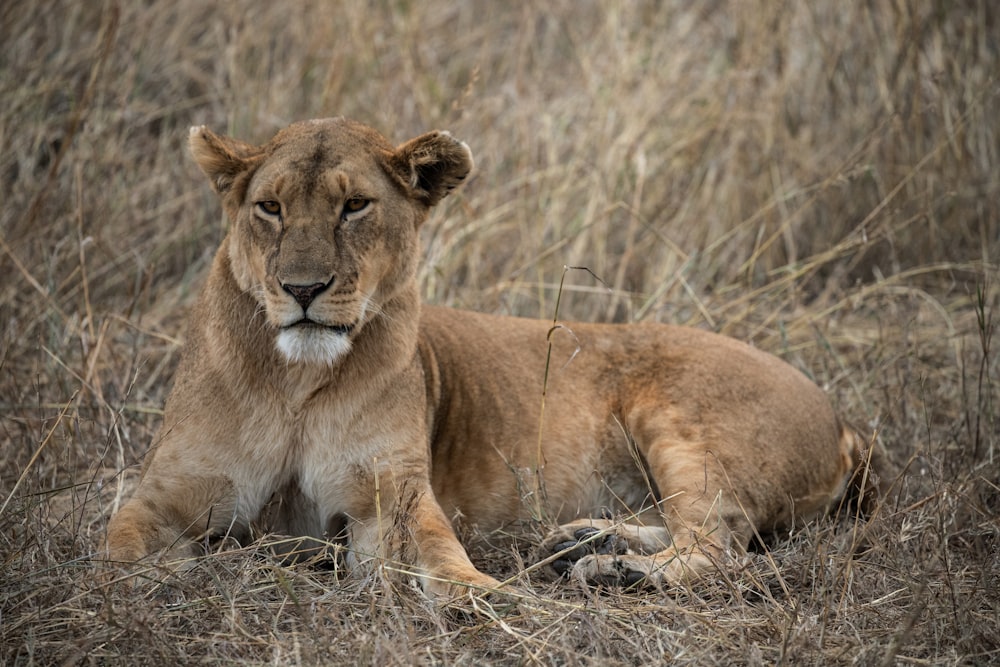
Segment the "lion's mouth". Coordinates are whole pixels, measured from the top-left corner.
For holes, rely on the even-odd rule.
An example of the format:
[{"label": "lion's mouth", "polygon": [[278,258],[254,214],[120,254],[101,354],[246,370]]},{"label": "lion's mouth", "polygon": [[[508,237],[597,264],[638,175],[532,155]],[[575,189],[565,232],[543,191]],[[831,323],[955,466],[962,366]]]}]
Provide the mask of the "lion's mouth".
[{"label": "lion's mouth", "polygon": [[313,329],[325,331],[341,335],[349,335],[355,326],[351,324],[335,324],[329,325],[320,323],[306,317],[299,320],[289,325],[282,327],[283,330],[290,330],[294,329],[301,330],[306,330]]}]

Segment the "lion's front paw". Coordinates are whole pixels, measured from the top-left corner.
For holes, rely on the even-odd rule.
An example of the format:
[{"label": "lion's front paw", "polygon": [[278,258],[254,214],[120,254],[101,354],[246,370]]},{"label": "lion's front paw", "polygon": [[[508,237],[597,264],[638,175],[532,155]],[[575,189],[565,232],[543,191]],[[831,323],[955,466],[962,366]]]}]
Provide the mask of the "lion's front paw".
[{"label": "lion's front paw", "polygon": [[424,586],[427,593],[436,598],[444,599],[464,596],[468,594],[488,594],[501,589],[501,583],[494,578],[480,573],[475,572],[464,574],[460,577],[449,576],[445,577],[426,576],[424,582]]}]

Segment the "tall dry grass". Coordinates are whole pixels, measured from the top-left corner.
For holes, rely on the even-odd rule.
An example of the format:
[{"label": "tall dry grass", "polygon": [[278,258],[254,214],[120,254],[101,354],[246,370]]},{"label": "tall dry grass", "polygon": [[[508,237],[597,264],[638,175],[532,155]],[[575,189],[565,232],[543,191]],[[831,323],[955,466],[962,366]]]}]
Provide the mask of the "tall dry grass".
[{"label": "tall dry grass", "polygon": [[[986,664],[1000,660],[1000,482],[996,326],[1000,225],[1000,11],[988,0],[943,3],[734,0],[701,2],[327,2],[155,3],[48,0],[0,7],[0,172],[5,194],[0,217],[0,657],[2,664],[168,663],[409,663]],[[587,266],[568,275],[560,314],[567,319],[674,321],[731,333],[786,358],[826,387],[843,412],[880,435],[902,471],[885,503],[867,520],[824,521],[761,548],[732,579],[669,594],[589,591],[522,578],[521,585],[538,596],[518,608],[441,611],[399,581],[273,564],[252,547],[222,549],[182,575],[140,571],[134,591],[98,581],[89,562],[151,439],[183,338],[183,320],[223,230],[218,206],[183,149],[189,124],[203,124],[255,141],[296,119],[331,115],[354,116],[400,141],[430,128],[447,128],[470,143],[479,163],[476,177],[427,223],[422,284],[428,302],[550,318],[564,266]],[[475,556],[482,567],[506,577],[530,562],[530,546]]]}]

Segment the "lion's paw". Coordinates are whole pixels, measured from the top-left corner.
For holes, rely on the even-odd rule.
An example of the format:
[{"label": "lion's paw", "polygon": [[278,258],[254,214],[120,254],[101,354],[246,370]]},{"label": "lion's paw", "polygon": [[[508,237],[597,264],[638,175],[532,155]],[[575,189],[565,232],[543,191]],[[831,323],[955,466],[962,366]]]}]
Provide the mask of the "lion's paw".
[{"label": "lion's paw", "polygon": [[630,553],[629,544],[624,538],[612,531],[591,526],[586,526],[573,529],[569,527],[558,530],[545,541],[542,551],[550,557],[555,556],[548,564],[549,569],[557,578],[569,576],[579,562],[587,557],[595,555],[622,555]]},{"label": "lion's paw", "polygon": [[646,571],[648,565],[647,558],[616,554],[591,554],[580,559],[573,565],[570,577],[594,586],[631,588],[643,585],[656,585],[660,582],[656,576],[651,577],[650,572]]}]

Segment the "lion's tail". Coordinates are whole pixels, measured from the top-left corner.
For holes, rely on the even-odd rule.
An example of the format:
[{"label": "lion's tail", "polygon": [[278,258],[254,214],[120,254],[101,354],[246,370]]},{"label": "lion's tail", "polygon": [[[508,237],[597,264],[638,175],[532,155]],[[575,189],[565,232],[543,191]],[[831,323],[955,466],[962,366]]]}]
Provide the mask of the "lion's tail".
[{"label": "lion's tail", "polygon": [[894,467],[889,458],[884,446],[879,439],[877,431],[867,436],[860,430],[850,424],[843,424],[841,432],[840,447],[843,455],[850,460],[850,468],[853,472],[845,492],[845,500],[857,507],[865,514],[871,513],[875,506],[888,492],[892,483],[896,476]]}]

